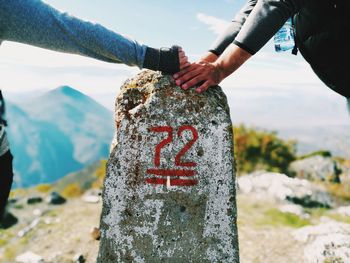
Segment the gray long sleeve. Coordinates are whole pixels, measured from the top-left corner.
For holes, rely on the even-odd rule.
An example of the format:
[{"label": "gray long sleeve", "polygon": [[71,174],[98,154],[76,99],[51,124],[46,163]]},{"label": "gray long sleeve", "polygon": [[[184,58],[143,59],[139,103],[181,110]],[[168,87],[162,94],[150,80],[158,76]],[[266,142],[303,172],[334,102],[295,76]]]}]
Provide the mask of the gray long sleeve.
[{"label": "gray long sleeve", "polygon": [[8,40],[36,46],[52,50],[82,55],[108,62],[117,63],[121,63],[142,68],[146,50],[146,46],[141,45],[134,40],[125,37],[107,29],[103,26],[78,19],[65,13],[60,12],[39,0],[0,0],[0,40]]},{"label": "gray long sleeve", "polygon": [[214,42],[211,47],[209,51],[210,51],[218,56],[222,54],[228,45],[229,45],[233,42],[240,31],[247,18],[255,6],[258,0],[248,0],[246,4],[244,6],[234,18],[223,34],[218,37]]},{"label": "gray long sleeve", "polygon": [[[307,0],[256,0],[255,7],[251,8],[254,1],[249,0],[247,5],[243,8],[238,17],[245,17],[245,19],[235,19],[233,23],[241,23],[241,26],[237,25],[228,29],[230,31],[225,33],[223,37],[221,37],[222,41],[215,46],[220,47],[219,51],[224,47],[226,47],[233,42],[248,52],[254,54],[264,46],[286,21],[290,17],[291,17],[301,9],[303,5]],[[232,42],[227,41],[228,37],[224,37],[231,33],[234,38]]]}]

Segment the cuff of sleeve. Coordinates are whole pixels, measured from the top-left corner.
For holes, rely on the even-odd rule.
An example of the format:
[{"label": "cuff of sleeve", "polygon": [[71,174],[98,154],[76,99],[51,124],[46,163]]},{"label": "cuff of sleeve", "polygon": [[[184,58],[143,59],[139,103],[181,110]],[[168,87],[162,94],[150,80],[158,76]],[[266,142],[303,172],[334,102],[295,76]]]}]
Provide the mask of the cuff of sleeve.
[{"label": "cuff of sleeve", "polygon": [[252,55],[253,55],[257,52],[248,47],[244,44],[243,44],[240,42],[236,40],[234,40],[233,43],[234,44],[243,49],[247,52],[251,54]]},{"label": "cuff of sleeve", "polygon": [[155,48],[147,47],[143,64],[143,68],[145,68],[153,70],[157,70],[159,69],[160,59],[160,50]]},{"label": "cuff of sleeve", "polygon": [[221,53],[216,50],[212,49],[208,50],[208,51],[219,57],[221,54]]}]

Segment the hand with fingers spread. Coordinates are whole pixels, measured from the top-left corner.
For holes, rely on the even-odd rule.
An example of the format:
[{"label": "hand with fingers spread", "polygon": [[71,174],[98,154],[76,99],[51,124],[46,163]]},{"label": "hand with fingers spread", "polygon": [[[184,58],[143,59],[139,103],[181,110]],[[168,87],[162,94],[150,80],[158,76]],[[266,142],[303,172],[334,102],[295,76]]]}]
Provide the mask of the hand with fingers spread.
[{"label": "hand with fingers spread", "polygon": [[214,63],[202,61],[200,61],[191,64],[191,65],[185,68],[178,73],[174,75],[175,81],[176,79],[176,84],[180,86],[185,90],[198,84],[198,87],[195,88],[198,93],[205,91],[211,86],[219,84],[222,80],[219,68]]},{"label": "hand with fingers spread", "polygon": [[210,52],[203,57],[200,61],[193,63],[183,69],[179,72],[173,75],[177,85],[181,86],[182,88],[186,90],[196,85],[199,85],[196,88],[196,92],[200,93],[207,90],[209,87],[217,85],[224,79],[231,74],[241,66],[245,61],[249,59],[252,55],[243,49],[239,47],[232,43],[219,58],[214,54]]}]

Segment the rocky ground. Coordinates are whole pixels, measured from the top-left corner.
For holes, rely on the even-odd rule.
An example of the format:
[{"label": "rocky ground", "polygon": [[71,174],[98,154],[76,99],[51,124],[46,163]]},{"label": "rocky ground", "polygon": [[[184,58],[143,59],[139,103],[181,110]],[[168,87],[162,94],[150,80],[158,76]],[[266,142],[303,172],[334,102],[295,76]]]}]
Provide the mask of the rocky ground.
[{"label": "rocky ground", "polygon": [[[20,220],[18,224],[6,230],[0,231],[0,239],[3,244],[0,250],[0,262],[16,262],[16,256],[29,251],[41,256],[45,262],[53,262],[57,263],[74,262],[74,258],[78,255],[83,255],[87,262],[95,262],[98,249],[98,241],[92,237],[91,232],[94,227],[98,227],[101,208],[101,203],[87,203],[78,198],[69,200],[66,204],[59,206],[47,206],[43,204],[33,205],[27,208],[13,209],[13,212]],[[23,229],[34,222],[39,222],[28,232],[22,237]],[[42,215],[35,215],[38,210],[42,211]],[[24,220],[20,219],[27,218]]]},{"label": "rocky ground", "polygon": [[[312,208],[294,204],[286,199],[288,194],[290,198],[294,194],[302,198],[302,190],[298,192],[294,189],[292,194],[289,190],[293,187],[302,188],[303,181],[294,181],[289,186],[290,180],[282,176],[275,176],[274,181],[280,180],[280,184],[273,187],[272,183],[263,185],[255,180],[258,175],[247,176],[244,180],[251,181],[242,183],[237,197],[238,207],[238,222],[241,262],[245,263],[266,262],[273,263],[330,262],[350,262],[350,229],[349,208],[343,207],[339,210],[335,204],[333,208],[317,207]],[[31,252],[42,257],[33,262],[53,262],[57,263],[80,262],[95,262],[99,243],[91,233],[92,229],[98,226],[101,209],[101,201],[96,203],[78,198],[71,198],[63,205],[49,205],[44,201],[30,205],[25,202],[18,201],[10,210],[20,220],[17,224],[5,230],[0,230],[0,262],[22,262],[18,256],[26,252]],[[271,174],[263,175],[259,174],[259,178],[264,175],[264,183],[271,178]],[[317,201],[330,202],[327,198],[323,197]]]}]

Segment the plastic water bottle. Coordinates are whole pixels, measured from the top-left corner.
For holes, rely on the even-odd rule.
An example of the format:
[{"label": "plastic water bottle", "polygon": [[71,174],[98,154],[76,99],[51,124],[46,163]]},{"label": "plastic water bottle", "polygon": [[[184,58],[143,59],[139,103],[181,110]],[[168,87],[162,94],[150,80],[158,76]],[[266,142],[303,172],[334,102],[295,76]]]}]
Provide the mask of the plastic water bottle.
[{"label": "plastic water bottle", "polygon": [[280,52],[292,49],[295,47],[294,32],[294,27],[292,22],[292,18],[289,18],[286,22],[279,30],[275,35],[274,38],[274,42],[275,50],[276,52]]}]

